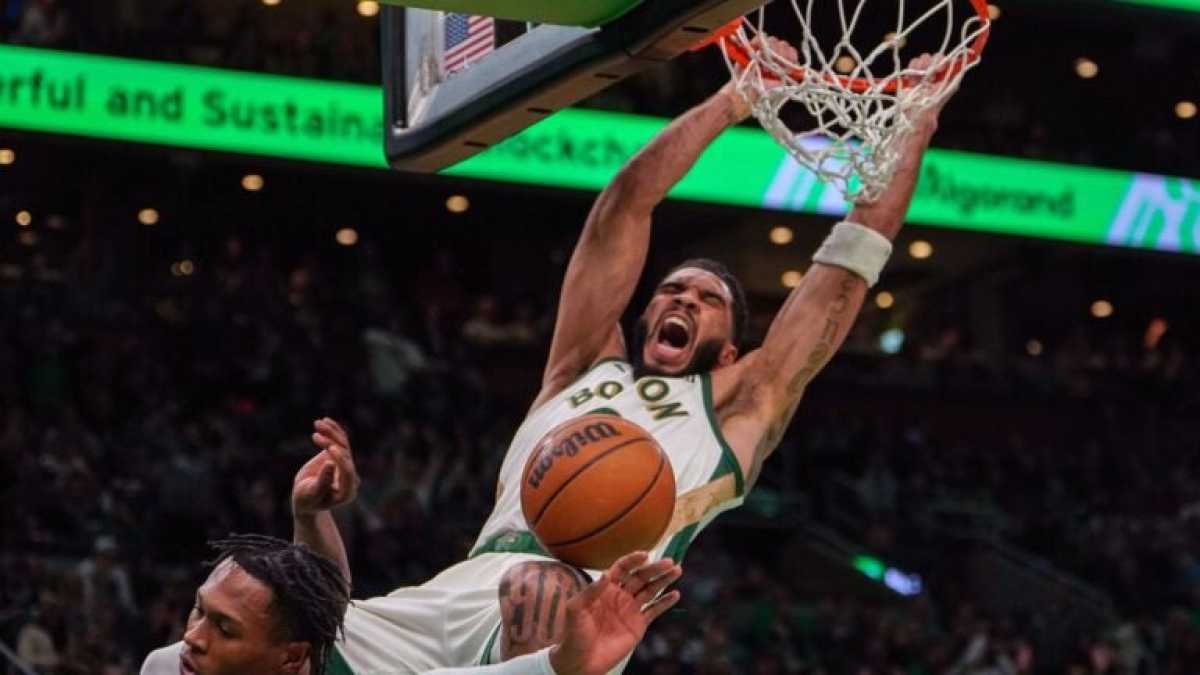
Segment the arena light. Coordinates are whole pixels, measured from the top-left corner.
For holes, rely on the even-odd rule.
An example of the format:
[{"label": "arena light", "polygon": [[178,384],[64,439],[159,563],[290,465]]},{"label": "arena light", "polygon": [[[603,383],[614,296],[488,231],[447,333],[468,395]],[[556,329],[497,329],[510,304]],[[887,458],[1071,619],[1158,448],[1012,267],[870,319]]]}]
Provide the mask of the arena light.
[{"label": "arena light", "polygon": [[446,201],[446,207],[449,212],[459,214],[466,212],[469,209],[470,205],[469,199],[463,195],[451,195]]},{"label": "arena light", "polygon": [[840,73],[845,74],[849,73],[856,67],[856,62],[854,58],[848,55],[842,55],[836,60],[834,65],[836,70]]},{"label": "arena light", "polygon": [[1037,339],[1029,339],[1026,344],[1026,353],[1033,357],[1039,357],[1043,352],[1044,348],[1042,342]]},{"label": "arena light", "polygon": [[1177,103],[1175,107],[1175,114],[1181,119],[1188,120],[1194,118],[1197,114],[1197,104],[1189,100],[1182,100]]},{"label": "arena light", "polygon": [[248,174],[242,177],[241,184],[244,190],[251,192],[257,192],[262,190],[265,184],[262,176],[258,174]]},{"label": "arena light", "polygon": [[879,344],[881,351],[888,354],[896,354],[900,352],[906,340],[906,336],[903,330],[898,328],[892,328],[885,331],[880,335]]},{"label": "arena light", "polygon": [[799,286],[803,278],[803,273],[798,270],[787,270],[781,274],[781,284],[786,288],[790,289]]},{"label": "arena light", "polygon": [[1002,10],[998,5],[992,4],[988,4],[988,15],[991,21],[995,21],[999,19],[1002,15]]},{"label": "arena light", "polygon": [[923,589],[923,583],[921,577],[915,573],[906,573],[896,568],[889,567],[885,572],[883,584],[900,595],[907,596],[915,596],[920,594]]},{"label": "arena light", "polygon": [[16,214],[15,219],[18,225],[22,227],[29,227],[32,222],[32,214],[27,210],[21,210]]},{"label": "arena light", "polygon": [[933,254],[934,250],[932,244],[924,240],[915,240],[910,245],[908,250],[909,254],[912,258],[921,260],[930,258]]},{"label": "arena light", "polygon": [[1091,313],[1094,318],[1107,318],[1113,315],[1114,311],[1114,306],[1109,300],[1101,299],[1093,302],[1091,306]]},{"label": "arena light", "polygon": [[189,259],[185,259],[179,262],[178,266],[180,274],[184,276],[191,276],[195,271],[196,267],[194,262]]},{"label": "arena light", "polygon": [[16,158],[15,151],[10,148],[0,148],[0,165],[10,165],[14,163]]},{"label": "arena light", "polygon": [[882,560],[869,555],[857,555],[852,558],[851,564],[854,568],[867,577],[880,582],[884,577],[887,567]]},{"label": "arena light", "polygon": [[1081,57],[1076,60],[1074,65],[1076,74],[1081,78],[1086,79],[1093,79],[1098,75],[1099,67],[1095,61],[1085,57]]},{"label": "arena light", "polygon": [[356,4],[356,9],[359,15],[369,18],[374,17],[379,13],[380,9],[378,2],[371,0],[361,0]]},{"label": "arena light", "polygon": [[889,309],[894,305],[895,301],[894,295],[887,291],[880,291],[875,297],[875,304],[881,309]]},{"label": "arena light", "polygon": [[1151,320],[1147,327],[1144,337],[1144,345],[1146,349],[1152,351],[1158,348],[1162,338],[1169,329],[1169,323],[1160,316]]},{"label": "arena light", "polygon": [[153,208],[143,208],[138,213],[138,221],[142,224],[148,226],[156,225],[159,221],[159,212]]},{"label": "arena light", "polygon": [[278,6],[282,0],[262,0],[262,4],[266,6]]},{"label": "arena light", "polygon": [[335,235],[335,239],[339,245],[348,247],[353,246],[358,242],[359,237],[358,233],[354,228],[340,228]]},{"label": "arena light", "polygon": [[778,226],[771,229],[769,235],[769,240],[774,244],[782,246],[791,243],[794,238],[794,232],[790,227],[784,226]]}]

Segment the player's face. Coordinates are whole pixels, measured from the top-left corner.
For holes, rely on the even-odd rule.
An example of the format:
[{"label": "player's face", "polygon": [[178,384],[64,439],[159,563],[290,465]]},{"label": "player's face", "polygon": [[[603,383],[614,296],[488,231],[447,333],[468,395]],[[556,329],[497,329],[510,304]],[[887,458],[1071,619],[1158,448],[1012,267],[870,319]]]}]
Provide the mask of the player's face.
[{"label": "player's face", "polygon": [[225,560],[215,568],[197,592],[195,604],[188,619],[180,665],[181,675],[227,675],[253,673],[265,675],[291,675],[303,672],[307,655],[307,644],[283,642],[276,637],[270,609],[273,595],[270,589],[230,560]]},{"label": "player's face", "polygon": [[732,343],[733,299],[729,288],[717,275],[699,268],[684,268],[674,272],[660,283],[641,318],[645,333],[641,356],[641,365],[644,372],[668,375],[678,375],[727,366],[736,359],[737,351]]}]

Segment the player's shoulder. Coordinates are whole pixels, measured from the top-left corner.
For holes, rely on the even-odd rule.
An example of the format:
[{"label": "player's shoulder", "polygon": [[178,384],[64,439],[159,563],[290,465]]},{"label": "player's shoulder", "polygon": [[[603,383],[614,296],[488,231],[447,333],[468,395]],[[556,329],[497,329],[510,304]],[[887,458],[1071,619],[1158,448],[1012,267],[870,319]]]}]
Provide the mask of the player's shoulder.
[{"label": "player's shoulder", "polygon": [[606,356],[593,362],[584,373],[585,375],[601,369],[616,369],[625,372],[632,373],[633,368],[626,358],[619,356]]},{"label": "player's shoulder", "polygon": [[595,360],[583,371],[561,376],[545,381],[526,418],[535,417],[541,412],[553,405],[555,401],[576,394],[580,386],[591,387],[599,382],[616,379],[632,381],[633,368],[623,357],[607,356]]},{"label": "player's shoulder", "polygon": [[622,357],[610,356],[598,359],[576,378],[575,383],[579,383],[598,380],[610,380],[614,379],[631,381],[635,379],[633,366]]},{"label": "player's shoulder", "polygon": [[183,642],[177,642],[149,653],[143,663],[139,675],[180,675],[180,658],[183,646]]}]

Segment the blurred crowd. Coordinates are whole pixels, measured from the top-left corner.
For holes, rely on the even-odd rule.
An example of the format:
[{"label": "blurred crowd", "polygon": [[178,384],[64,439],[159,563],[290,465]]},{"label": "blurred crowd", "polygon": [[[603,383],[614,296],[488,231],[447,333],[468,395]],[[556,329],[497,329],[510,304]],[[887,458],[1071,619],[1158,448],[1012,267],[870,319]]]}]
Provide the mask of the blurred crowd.
[{"label": "blurred crowd", "polygon": [[[468,261],[468,253],[412,239],[395,260],[367,242],[353,249],[295,251],[270,238],[220,237],[194,272],[166,274],[123,263],[147,253],[122,236],[67,221],[60,231],[83,233],[71,245],[46,240],[19,265],[0,268],[0,423],[0,638],[41,673],[131,673],[149,649],[179,638],[210,538],[238,530],[290,536],[288,495],[293,473],[313,452],[308,436],[312,419],[329,414],[349,426],[364,484],[356,506],[340,515],[360,598],[422,581],[465,554],[491,505],[499,462],[538,381],[557,291],[550,285],[531,293],[489,286],[487,266]],[[836,532],[875,555],[922,575],[926,591],[913,598],[801,584],[779,547],[803,537],[789,530],[787,506],[764,510],[752,504],[703,536],[685,561],[684,604],[659,625],[637,652],[631,673],[1016,675],[1020,673],[1183,675],[1200,659],[1200,513],[1195,360],[1170,333],[1156,342],[1061,340],[1039,357],[983,354],[935,332],[893,356],[873,348],[865,320],[843,354],[821,375],[758,490]],[[1066,650],[1045,648],[1042,633],[1058,621],[1055,612],[995,608],[966,578],[953,552],[964,536],[1005,542],[1113,601],[1105,625],[1069,636]],[[766,533],[767,547],[742,544],[746,525]],[[544,276],[560,277],[564,258],[552,255]]]},{"label": "blurred crowd", "polygon": [[374,20],[359,15],[351,2],[274,3],[268,5],[258,0],[238,0],[206,2],[131,0],[3,0],[0,4],[0,40],[23,45],[97,53],[319,78],[379,82],[378,28]]},{"label": "blurred crowd", "polygon": [[[271,261],[271,251],[245,251],[239,239],[229,239],[219,262],[160,298],[126,284],[121,272],[90,274],[72,266],[0,288],[4,324],[0,331],[0,474],[5,475],[0,551],[0,623],[5,641],[47,672],[132,672],[148,648],[178,638],[206,552],[205,540],[236,530],[291,537],[287,495],[294,471],[314,452],[308,439],[312,420],[328,413],[353,429],[357,462],[365,481],[356,506],[344,525],[359,597],[422,581],[461,556],[488,511],[500,459],[518,417],[492,406],[487,384],[463,349],[504,349],[540,329],[515,319],[496,326],[483,298],[477,310],[446,301],[456,314],[427,322],[432,331],[405,328],[405,313],[436,314],[439,307],[407,301],[384,309],[350,300],[382,292],[365,273],[359,286],[328,289],[319,260],[286,268]],[[453,295],[452,282],[438,286]]]}]

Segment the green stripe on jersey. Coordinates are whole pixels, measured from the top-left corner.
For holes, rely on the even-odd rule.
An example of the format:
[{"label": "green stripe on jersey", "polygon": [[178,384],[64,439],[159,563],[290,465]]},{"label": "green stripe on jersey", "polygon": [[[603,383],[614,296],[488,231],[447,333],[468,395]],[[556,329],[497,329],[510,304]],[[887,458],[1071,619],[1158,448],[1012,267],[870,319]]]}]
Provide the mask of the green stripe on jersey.
[{"label": "green stripe on jersey", "polygon": [[704,405],[713,434],[718,441],[722,449],[722,457],[710,480],[710,482],[728,473],[734,473],[736,487],[736,495],[741,498],[745,494],[745,483],[740,464],[736,456],[727,441],[720,427],[716,414],[712,391],[711,373],[702,373],[702,386]]},{"label": "green stripe on jersey", "polygon": [[355,675],[348,663],[342,655],[336,645],[330,652],[329,656],[326,661],[326,675]]},{"label": "green stripe on jersey", "polygon": [[[744,497],[745,485],[740,465],[720,428],[716,415],[712,392],[711,373],[701,374],[704,405],[712,431],[722,450],[722,456],[709,481],[710,483],[729,473],[734,474],[737,497]],[[664,557],[670,558],[677,563],[681,562],[688,548],[699,531],[700,523],[693,523],[676,534],[670,541],[664,551]]]},{"label": "green stripe on jersey", "polygon": [[693,523],[677,533],[670,541],[664,550],[663,557],[669,558],[678,565],[681,562],[690,544],[696,535],[699,525],[698,523]]},{"label": "green stripe on jersey", "polygon": [[533,534],[527,531],[504,531],[492,537],[470,553],[468,557],[472,558],[485,553],[519,553],[539,555],[547,557],[552,557],[541,545]]},{"label": "green stripe on jersey", "polygon": [[478,665],[483,666],[492,665],[491,660],[491,655],[496,641],[500,633],[501,627],[500,623],[497,623],[490,636],[485,646]]}]

